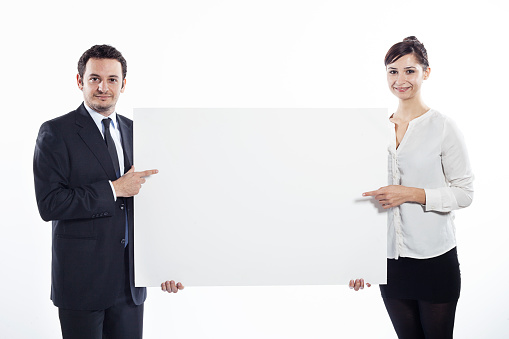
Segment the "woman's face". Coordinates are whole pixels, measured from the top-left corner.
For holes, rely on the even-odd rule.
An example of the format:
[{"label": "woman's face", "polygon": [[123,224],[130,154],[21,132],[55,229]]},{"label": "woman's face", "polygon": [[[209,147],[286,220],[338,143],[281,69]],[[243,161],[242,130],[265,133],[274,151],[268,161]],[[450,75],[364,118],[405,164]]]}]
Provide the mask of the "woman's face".
[{"label": "woman's face", "polygon": [[430,70],[429,66],[425,72],[422,66],[417,60],[414,54],[407,54],[387,66],[387,79],[390,91],[401,100],[407,100],[413,98],[420,93],[422,82],[429,77]]}]

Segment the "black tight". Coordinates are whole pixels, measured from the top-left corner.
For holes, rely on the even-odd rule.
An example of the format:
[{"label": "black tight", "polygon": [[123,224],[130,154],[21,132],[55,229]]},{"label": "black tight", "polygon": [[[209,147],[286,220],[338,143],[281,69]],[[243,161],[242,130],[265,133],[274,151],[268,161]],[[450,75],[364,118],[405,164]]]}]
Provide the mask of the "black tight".
[{"label": "black tight", "polygon": [[452,339],[456,307],[457,301],[445,303],[433,303],[415,300],[383,298],[387,310],[399,339]]}]

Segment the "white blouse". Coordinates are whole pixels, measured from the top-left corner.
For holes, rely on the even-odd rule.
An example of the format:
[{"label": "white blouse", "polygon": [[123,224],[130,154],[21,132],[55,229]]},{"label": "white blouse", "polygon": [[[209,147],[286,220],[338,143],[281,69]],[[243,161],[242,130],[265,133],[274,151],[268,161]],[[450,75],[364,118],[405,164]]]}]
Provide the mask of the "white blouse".
[{"label": "white blouse", "polygon": [[432,109],[421,116],[411,121],[399,146],[396,150],[395,125],[391,122],[391,128],[388,165],[389,185],[400,185],[425,189],[426,204],[406,203],[388,210],[388,258],[408,257],[422,259],[435,257],[445,253],[456,246],[454,219],[453,210],[470,206],[473,196],[473,177],[466,148],[462,134],[451,119]]}]

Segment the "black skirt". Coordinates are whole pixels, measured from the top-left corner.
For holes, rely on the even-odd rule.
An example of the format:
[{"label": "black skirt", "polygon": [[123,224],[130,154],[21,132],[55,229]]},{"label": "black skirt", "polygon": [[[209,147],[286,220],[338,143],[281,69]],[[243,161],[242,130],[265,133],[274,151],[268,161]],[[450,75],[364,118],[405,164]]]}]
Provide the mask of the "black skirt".
[{"label": "black skirt", "polygon": [[387,259],[387,285],[380,285],[381,294],[383,298],[408,299],[425,301],[435,303],[444,303],[458,300],[460,294],[461,282],[459,265],[456,248],[453,249],[440,256],[428,259],[418,259],[401,257],[398,259]]}]

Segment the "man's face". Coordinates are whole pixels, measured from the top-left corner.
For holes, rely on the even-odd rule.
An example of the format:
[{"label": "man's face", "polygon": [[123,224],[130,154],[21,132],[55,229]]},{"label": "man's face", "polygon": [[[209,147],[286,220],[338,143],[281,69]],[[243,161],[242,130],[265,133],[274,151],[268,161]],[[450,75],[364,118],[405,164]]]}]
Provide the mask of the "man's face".
[{"label": "man's face", "polygon": [[88,60],[82,79],[78,73],[77,77],[78,87],[83,91],[84,99],[86,105],[104,116],[108,116],[115,111],[115,106],[120,94],[124,92],[125,88],[126,80],[122,78],[122,70],[121,63],[115,59],[98,59],[92,58]]}]

